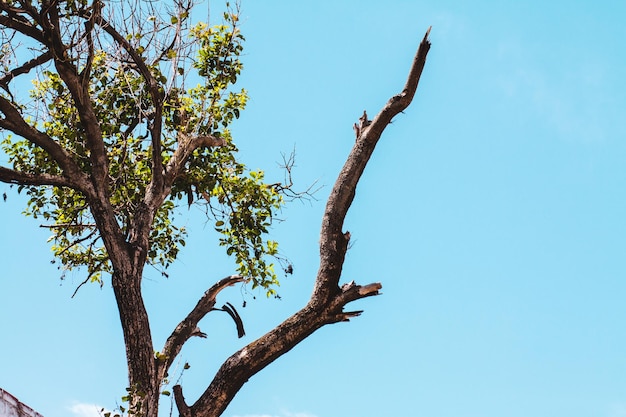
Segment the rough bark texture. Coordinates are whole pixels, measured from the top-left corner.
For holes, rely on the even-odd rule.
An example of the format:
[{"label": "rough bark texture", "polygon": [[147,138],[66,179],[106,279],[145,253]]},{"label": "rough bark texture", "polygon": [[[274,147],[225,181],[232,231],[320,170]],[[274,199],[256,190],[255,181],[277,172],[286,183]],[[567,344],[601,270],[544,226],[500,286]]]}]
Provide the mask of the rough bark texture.
[{"label": "rough bark texture", "polygon": [[350,302],[366,297],[376,295],[383,286],[379,283],[358,285],[353,282],[339,286],[339,280],[350,236],[349,232],[343,232],[344,219],[353,200],[357,184],[374,149],[383,131],[395,116],[408,107],[414,97],[430,46],[429,29],[420,44],[416,54],[405,86],[401,93],[392,97],[371,122],[365,113],[359,127],[355,144],[331,191],[323,217],[320,238],[320,264],[312,296],[308,304],[271,331],[229,357],[219,370],[211,383],[197,401],[190,406],[186,404],[181,387],[177,386],[174,391],[176,403],[181,416],[206,417],[217,417],[221,415],[239,390],[253,375],[287,352],[322,326],[342,321],[347,321],[352,317],[359,315],[361,311],[345,312],[344,307]]},{"label": "rough bark texture", "polygon": [[[52,138],[28,123],[17,106],[7,97],[0,95],[0,128],[23,138],[45,151],[58,166],[61,174],[31,174],[0,167],[0,181],[25,185],[50,185],[74,189],[85,196],[102,238],[114,271],[112,281],[125,341],[131,399],[130,408],[137,416],[154,417],[158,415],[159,389],[171,365],[189,337],[203,334],[197,327],[200,320],[214,308],[216,296],[222,289],[243,281],[243,277],[235,275],[222,279],[206,292],[187,316],[172,332],[161,351],[155,354],[148,317],[141,294],[142,273],[146,262],[150,232],[156,212],[170,193],[174,182],[192,153],[199,148],[224,145],[223,140],[212,136],[181,136],[177,147],[167,164],[163,163],[161,148],[163,93],[140,55],[114,27],[100,16],[100,3],[96,0],[80,17],[85,18],[86,38],[91,39],[93,28],[97,26],[121,49],[126,51],[143,77],[154,106],[149,132],[152,148],[152,176],[126,235],[123,234],[110,201],[107,149],[88,88],[88,80],[94,53],[92,42],[86,52],[85,66],[80,70],[68,56],[69,45],[64,43],[58,2],[45,1],[38,3],[0,0],[0,26],[19,32],[42,45],[43,54],[0,77],[0,86],[10,94],[7,86],[13,78],[47,62],[52,64],[69,90],[85,133],[91,168],[89,173],[83,171],[63,147]],[[354,197],[357,184],[383,131],[393,118],[410,104],[417,88],[430,46],[429,29],[420,44],[403,91],[392,97],[377,115],[370,121],[365,112],[356,126],[356,142],[330,194],[322,220],[320,239],[320,264],[312,295],[306,306],[265,335],[249,344],[226,360],[201,396],[190,406],[185,400],[181,386],[174,387],[175,401],[181,417],[216,417],[222,414],[237,392],[250,378],[324,325],[345,321],[359,315],[361,311],[344,311],[344,306],[353,301],[378,294],[381,283],[358,285],[353,282],[338,286],[350,235],[343,227],[345,217]]]}]

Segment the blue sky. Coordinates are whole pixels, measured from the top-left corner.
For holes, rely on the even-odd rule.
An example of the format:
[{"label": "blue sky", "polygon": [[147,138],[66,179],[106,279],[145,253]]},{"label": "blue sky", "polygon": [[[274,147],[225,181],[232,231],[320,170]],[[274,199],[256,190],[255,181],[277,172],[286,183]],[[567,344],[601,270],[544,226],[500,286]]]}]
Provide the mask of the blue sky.
[{"label": "blue sky", "polygon": [[[346,224],[354,242],[347,256],[343,279],[363,284],[381,281],[384,294],[352,304],[365,313],[352,321],[323,328],[249,381],[226,411],[226,417],[376,417],[380,416],[477,417],[626,417],[626,69],[626,3],[615,1],[496,2],[359,1],[323,2],[243,1],[243,31],[246,38],[245,73],[240,82],[251,94],[250,104],[232,131],[248,166],[266,170],[268,178],[280,178],[280,153],[297,152],[296,182],[303,188],[315,181],[324,186],[313,203],[292,203],[271,233],[294,264],[294,275],[282,280],[281,300],[265,299],[263,294],[232,287],[217,300],[240,305],[248,336],[239,340],[228,316],[209,315],[200,326],[211,338],[189,341],[180,358],[192,365],[182,378],[189,402],[201,392],[225,357],[279,323],[307,301],[317,269],[319,225],[325,199],[354,141],[353,124],[365,108],[371,116],[402,87],[417,45],[430,25],[432,46],[414,103],[386,131],[364,175]],[[0,204],[1,223],[0,326],[0,386],[47,417],[92,417],[97,405],[111,409],[124,393],[126,373],[121,331],[110,286],[83,288],[73,300],[69,297],[83,278],[79,273],[60,281],[42,228],[20,215],[24,200],[0,183],[9,200]],[[233,266],[214,245],[214,237],[199,211],[181,209],[180,221],[192,231],[187,246],[166,281],[148,268],[144,288],[157,348],[213,281],[233,273]],[[212,1],[212,16],[218,17],[221,3]]]}]

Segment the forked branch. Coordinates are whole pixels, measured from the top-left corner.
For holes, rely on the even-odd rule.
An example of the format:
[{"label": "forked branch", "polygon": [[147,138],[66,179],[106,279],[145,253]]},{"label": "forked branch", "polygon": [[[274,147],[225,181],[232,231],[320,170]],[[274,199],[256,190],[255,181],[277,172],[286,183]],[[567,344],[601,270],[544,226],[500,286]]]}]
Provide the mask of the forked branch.
[{"label": "forked branch", "polygon": [[0,78],[0,86],[7,91],[9,91],[8,84],[14,79],[18,76],[29,72],[33,69],[47,62],[52,59],[52,53],[49,51],[47,51],[37,57],[30,60],[26,62],[20,66],[11,70],[5,75]]},{"label": "forked branch", "polygon": [[350,235],[349,232],[343,233],[343,223],[354,198],[357,184],[384,130],[394,117],[408,107],[414,97],[431,43],[428,38],[431,28],[429,28],[420,44],[412,64],[406,83],[402,92],[392,97],[373,120],[369,121],[365,112],[361,118],[356,141],[337,179],[328,199],[322,221],[320,244],[320,252],[321,262],[314,290],[314,299],[325,302],[338,292],[338,285]]},{"label": "forked branch", "polygon": [[161,353],[160,357],[164,358],[159,370],[159,375],[164,375],[167,371],[182,348],[185,342],[193,335],[197,328],[199,321],[215,307],[217,295],[224,289],[237,283],[245,281],[245,278],[239,275],[231,275],[220,280],[209,289],[205,293],[184,320],[179,323],[167,340]]},{"label": "forked branch", "polygon": [[343,312],[345,305],[361,298],[377,295],[382,286],[379,282],[361,286],[352,282],[340,288],[338,284],[350,234],[342,231],[344,219],[354,197],[356,186],[382,132],[391,119],[409,105],[415,93],[430,46],[428,38],[430,28],[420,44],[404,89],[401,93],[391,98],[371,123],[362,123],[365,128],[358,136],[357,140],[334,186],[328,201],[322,222],[320,252],[320,265],[314,291],[309,302],[306,306],[265,335],[249,344],[226,360],[207,389],[193,405],[186,405],[181,386],[174,387],[175,401],[181,416],[208,417],[217,417],[221,415],[234,396],[249,378],[291,349],[315,331],[325,325],[348,320],[359,315],[360,311]]},{"label": "forked branch", "polygon": [[11,184],[28,185],[48,185],[62,187],[72,187],[73,184],[65,177],[48,174],[32,174],[20,172],[10,169],[4,167],[0,167],[0,182],[3,182]]}]

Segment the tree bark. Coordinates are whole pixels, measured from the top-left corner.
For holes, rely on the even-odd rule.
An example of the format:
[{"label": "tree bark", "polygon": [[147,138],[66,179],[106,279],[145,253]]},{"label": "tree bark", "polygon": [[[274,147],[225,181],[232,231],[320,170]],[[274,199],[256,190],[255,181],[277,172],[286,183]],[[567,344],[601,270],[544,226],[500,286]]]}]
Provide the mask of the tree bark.
[{"label": "tree bark", "polygon": [[140,281],[138,277],[115,272],[112,279],[114,292],[117,303],[125,341],[130,387],[129,395],[130,410],[134,411],[138,416],[154,417],[158,416],[158,409],[160,381],[157,377],[155,364],[156,360],[154,353],[148,317],[141,294]]},{"label": "tree bark", "polygon": [[418,48],[403,91],[392,97],[371,122],[365,113],[358,130],[356,142],[330,193],[322,221],[320,244],[320,265],[311,298],[306,306],[265,335],[249,344],[228,358],[218,371],[212,382],[194,404],[189,407],[184,398],[182,387],[174,387],[175,402],[182,417],[217,417],[221,415],[239,390],[251,377],[294,347],[324,325],[345,321],[359,315],[362,311],[344,311],[344,307],[350,302],[366,297],[377,295],[382,286],[379,282],[361,286],[353,282],[338,286],[341,272],[350,237],[350,232],[343,232],[344,219],[353,200],[358,182],[384,129],[394,117],[408,107],[414,97],[430,46],[429,28]]}]

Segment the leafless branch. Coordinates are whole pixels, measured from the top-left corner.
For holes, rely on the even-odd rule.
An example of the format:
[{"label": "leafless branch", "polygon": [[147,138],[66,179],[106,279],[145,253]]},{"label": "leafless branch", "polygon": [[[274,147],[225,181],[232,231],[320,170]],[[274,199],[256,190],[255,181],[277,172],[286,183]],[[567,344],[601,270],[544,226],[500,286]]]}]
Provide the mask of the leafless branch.
[{"label": "leafless branch", "polygon": [[[95,266],[94,271],[90,272],[84,280],[77,286],[72,294],[71,298],[74,298],[82,286],[89,282],[92,278],[100,269],[107,261],[101,261]],[[100,281],[100,285],[102,288],[102,281]]]},{"label": "leafless branch", "polygon": [[34,68],[47,62],[52,59],[52,53],[49,51],[44,52],[44,53],[33,59],[28,61],[19,67],[13,69],[6,74],[0,78],[0,87],[1,87],[8,91],[8,85],[13,79],[22,74],[28,73],[30,71]]},{"label": "leafless branch", "polygon": [[20,172],[10,169],[4,167],[0,167],[0,181],[5,183],[27,185],[46,185],[64,187],[75,187],[74,183],[64,177],[50,174],[32,174]]},{"label": "leafless branch", "polygon": [[[87,235],[77,239],[73,241],[69,244],[61,251],[55,254],[57,255],[55,256],[59,256],[68,251],[73,247],[82,243],[90,239],[96,235],[98,230],[94,227],[92,231]],[[51,226],[46,226],[40,225],[40,227],[49,227]],[[78,225],[78,227],[85,227],[82,225]],[[72,227],[75,225],[70,225],[67,227]]]},{"label": "leafless branch", "polygon": [[189,406],[186,404],[182,390],[182,387],[179,385],[175,385],[173,388],[175,403],[179,412],[180,417],[192,417],[191,412]]},{"label": "leafless branch", "polygon": [[4,11],[7,12],[7,16],[0,14],[0,26],[14,30],[35,40],[42,44],[46,44],[44,35],[41,30],[38,29],[29,21],[16,12],[16,10],[22,10],[11,8],[5,0],[0,3],[0,11]]},{"label": "leafless branch", "polygon": [[74,223],[61,223],[63,224],[45,225],[41,225],[38,227],[43,228],[51,229],[62,228],[69,228],[67,227],[79,228],[92,229],[97,227],[98,226],[94,223],[81,224],[81,223],[76,224]]},{"label": "leafless branch", "polygon": [[221,414],[245,381],[324,325],[347,320],[360,314],[360,311],[344,312],[343,308],[348,303],[366,297],[377,295],[382,286],[379,282],[362,286],[351,283],[339,287],[338,283],[350,235],[342,232],[343,221],[353,199],[358,181],[384,128],[393,116],[408,106],[415,92],[430,45],[428,38],[429,29],[419,47],[405,88],[401,94],[394,96],[369,125],[360,134],[334,186],[326,206],[321,232],[320,247],[320,267],[311,299],[307,305],[274,329],[237,352],[227,359],[217,373],[211,384],[191,407],[187,406],[182,396],[182,389],[178,388],[176,402],[182,415],[201,415],[205,417],[217,417]]},{"label": "leafless branch", "polygon": [[294,190],[294,184],[292,175],[295,164],[295,149],[287,156],[283,153],[282,155],[283,161],[280,166],[284,171],[285,178],[283,182],[276,183],[269,185],[282,195],[289,201],[300,200],[316,200],[315,195],[323,186],[317,186],[317,180],[312,183],[308,188],[303,191],[298,191]]},{"label": "leafless branch", "polygon": [[80,74],[83,84],[88,84],[90,79],[93,61],[95,52],[94,49],[94,45],[93,32],[97,21],[101,19],[101,12],[102,4],[100,0],[93,0],[91,7],[90,6],[91,12],[84,24],[85,28],[85,36],[87,40],[87,60]]},{"label": "leafless branch", "polygon": [[328,199],[322,221],[320,244],[320,254],[321,262],[314,290],[314,298],[323,302],[334,296],[338,291],[338,284],[350,235],[342,230],[345,217],[354,198],[357,185],[366,166],[384,130],[394,117],[409,106],[416,91],[431,43],[428,38],[430,32],[429,28],[419,46],[403,90],[400,94],[393,96],[370,123],[365,112],[360,123],[361,128],[356,142],[341,171]]},{"label": "leafless branch", "polygon": [[220,280],[209,289],[205,293],[184,320],[179,323],[167,340],[161,353],[165,360],[161,364],[159,375],[166,373],[169,368],[187,340],[191,337],[194,330],[198,325],[199,321],[214,308],[217,295],[224,289],[237,283],[246,281],[244,277],[239,275],[231,275]]}]

